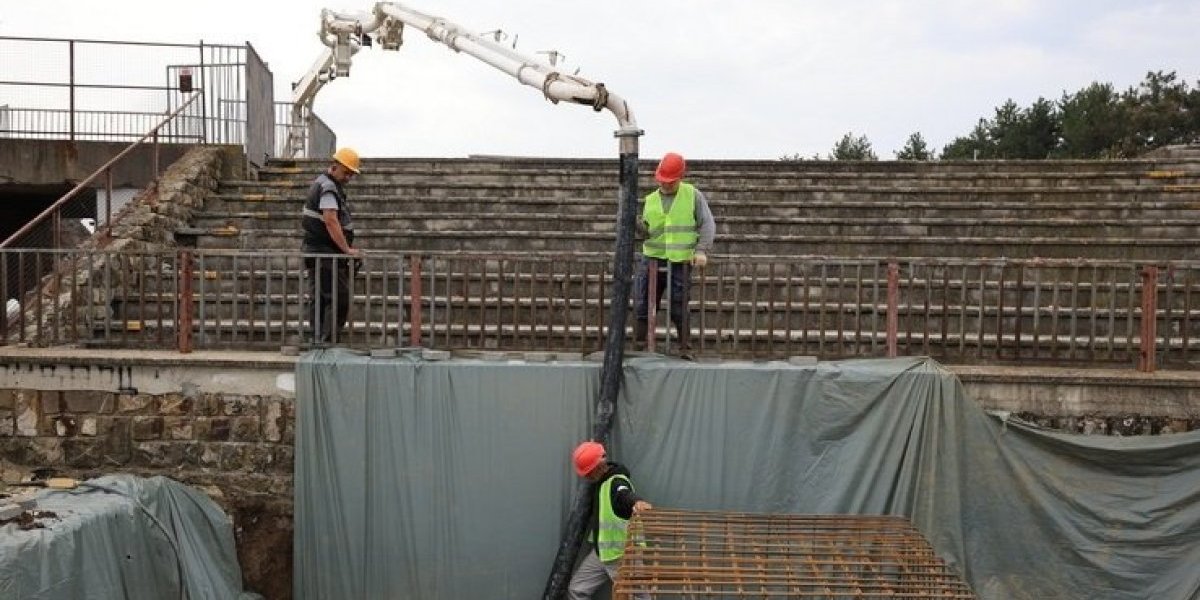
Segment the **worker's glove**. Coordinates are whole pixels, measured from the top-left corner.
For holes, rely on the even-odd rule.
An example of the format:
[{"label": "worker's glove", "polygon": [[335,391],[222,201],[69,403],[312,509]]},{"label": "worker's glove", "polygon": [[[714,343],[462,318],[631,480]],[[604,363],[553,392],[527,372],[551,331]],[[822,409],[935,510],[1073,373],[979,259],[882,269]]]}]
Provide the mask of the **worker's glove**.
[{"label": "worker's glove", "polygon": [[706,254],[701,252],[696,252],[693,256],[691,263],[694,267],[702,268],[706,266],[708,261]]}]

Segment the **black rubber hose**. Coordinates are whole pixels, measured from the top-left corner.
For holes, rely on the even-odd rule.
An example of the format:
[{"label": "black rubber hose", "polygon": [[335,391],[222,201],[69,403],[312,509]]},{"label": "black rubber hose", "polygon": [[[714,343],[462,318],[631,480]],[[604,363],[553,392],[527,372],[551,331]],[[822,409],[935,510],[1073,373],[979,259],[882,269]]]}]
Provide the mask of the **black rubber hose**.
[{"label": "black rubber hose", "polygon": [[[625,328],[633,271],[635,221],[638,211],[638,153],[631,152],[620,155],[620,194],[609,325],[601,374],[601,386],[596,411],[596,419],[591,439],[607,445],[621,382]],[[564,597],[586,529],[593,502],[590,482],[580,479],[576,486],[572,507],[564,534],[543,595],[543,600],[560,600]]]}]

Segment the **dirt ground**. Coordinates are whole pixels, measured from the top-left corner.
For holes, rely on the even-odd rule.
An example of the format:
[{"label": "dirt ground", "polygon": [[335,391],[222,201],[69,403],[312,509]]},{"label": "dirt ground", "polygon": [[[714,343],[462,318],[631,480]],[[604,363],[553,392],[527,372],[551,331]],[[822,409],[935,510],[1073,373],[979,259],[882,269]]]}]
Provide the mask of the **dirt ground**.
[{"label": "dirt ground", "polygon": [[292,599],[293,519],[293,509],[291,501],[246,499],[238,501],[236,505],[223,507],[233,518],[238,557],[246,590],[260,593],[268,600],[288,600]]}]

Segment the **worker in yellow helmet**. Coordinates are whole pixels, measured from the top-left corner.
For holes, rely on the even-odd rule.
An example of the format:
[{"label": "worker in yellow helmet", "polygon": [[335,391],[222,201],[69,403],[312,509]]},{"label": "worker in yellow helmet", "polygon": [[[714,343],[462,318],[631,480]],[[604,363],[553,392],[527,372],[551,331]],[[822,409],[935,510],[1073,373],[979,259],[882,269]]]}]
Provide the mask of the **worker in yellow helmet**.
[{"label": "worker in yellow helmet", "polygon": [[309,283],[310,321],[312,343],[319,345],[337,343],[340,331],[348,320],[350,301],[351,260],[361,255],[359,249],[354,246],[354,225],[344,186],[360,173],[360,157],[352,148],[340,148],[332,156],[332,162],[326,171],[315,178],[309,189],[303,210],[301,222],[304,235],[302,250]]},{"label": "worker in yellow helmet", "polygon": [[[577,474],[590,481],[597,496],[590,519],[589,538],[593,547],[584,557],[572,575],[568,589],[568,600],[586,600],[607,581],[615,581],[619,564],[624,554],[627,522],[635,514],[652,509],[652,505],[636,494],[627,467],[608,460],[604,446],[596,441],[585,441],[577,446],[571,457]],[[643,594],[635,594],[635,599],[641,600],[647,597]]]}]

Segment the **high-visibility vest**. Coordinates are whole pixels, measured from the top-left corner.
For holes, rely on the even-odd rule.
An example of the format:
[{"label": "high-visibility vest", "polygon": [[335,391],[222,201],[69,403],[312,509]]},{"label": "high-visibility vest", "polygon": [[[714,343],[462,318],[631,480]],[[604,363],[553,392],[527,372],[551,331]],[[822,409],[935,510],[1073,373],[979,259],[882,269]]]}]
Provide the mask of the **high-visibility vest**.
[{"label": "high-visibility vest", "polygon": [[692,259],[699,238],[695,216],[695,188],[691,184],[680,182],[669,212],[664,212],[661,195],[658,190],[646,196],[642,216],[648,228],[648,238],[643,245],[643,256],[650,258],[664,259],[673,262],[686,262]]},{"label": "high-visibility vest", "polygon": [[628,521],[616,515],[613,509],[611,499],[611,486],[613,481],[619,479],[633,488],[631,481],[623,475],[614,475],[606,480],[599,488],[599,507],[597,541],[598,554],[601,561],[606,562],[617,560],[623,556],[626,539],[626,533]]},{"label": "high-visibility vest", "polygon": [[332,192],[337,200],[338,208],[337,217],[347,244],[354,245],[354,228],[351,214],[345,192],[342,186],[325,173],[318,176],[311,185],[302,211],[303,251],[307,252],[341,254],[341,250],[334,242],[328,231],[319,204],[324,193]]}]

